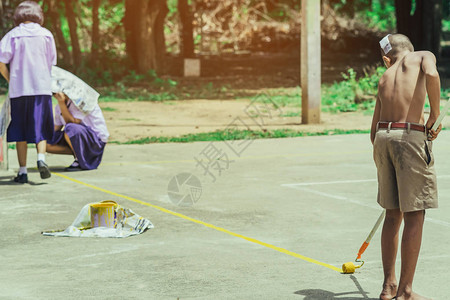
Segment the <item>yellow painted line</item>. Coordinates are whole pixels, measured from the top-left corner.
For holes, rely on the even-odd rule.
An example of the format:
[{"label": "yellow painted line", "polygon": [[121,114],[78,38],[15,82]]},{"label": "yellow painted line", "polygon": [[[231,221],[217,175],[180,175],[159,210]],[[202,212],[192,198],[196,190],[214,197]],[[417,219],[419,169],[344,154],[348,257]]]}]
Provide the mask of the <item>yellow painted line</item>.
[{"label": "yellow painted line", "polygon": [[52,174],[93,189],[99,191],[137,203],[143,205],[154,208],[168,214],[211,228],[216,230],[245,240],[254,243],[274,250],[285,254],[298,258],[311,263],[322,266],[335,271],[342,273],[342,269],[326,263],[305,256],[288,250],[283,248],[266,243],[228,230],[184,215],[164,208],[159,206],[117,193],[92,185],[56,172],[52,172]]},{"label": "yellow painted line", "polygon": [[[321,156],[325,156],[340,155],[338,156],[346,155],[367,153],[371,153],[373,150],[362,150],[358,151],[334,152],[310,153],[288,154],[269,155],[237,157],[233,157],[233,160],[253,160],[273,158],[294,157],[302,157]],[[110,163],[102,163],[102,166],[112,166],[135,165],[139,165],[162,164],[187,163],[198,162],[193,159],[191,160],[172,160],[150,161],[124,162]]]}]

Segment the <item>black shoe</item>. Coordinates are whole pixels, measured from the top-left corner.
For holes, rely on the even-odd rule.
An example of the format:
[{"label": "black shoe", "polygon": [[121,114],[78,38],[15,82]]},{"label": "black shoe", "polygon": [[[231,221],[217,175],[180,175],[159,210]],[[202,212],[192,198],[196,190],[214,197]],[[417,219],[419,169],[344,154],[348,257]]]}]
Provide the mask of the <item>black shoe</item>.
[{"label": "black shoe", "polygon": [[47,164],[41,160],[39,160],[37,161],[37,165],[40,175],[41,179],[46,179],[52,176],[51,175],[51,174]]},{"label": "black shoe", "polygon": [[14,182],[20,183],[24,184],[22,183],[28,183],[28,177],[26,173],[22,174],[19,174],[14,178]]},{"label": "black shoe", "polygon": [[70,172],[82,171],[81,167],[79,166],[70,166],[66,168],[65,167],[65,171]]},{"label": "black shoe", "polygon": [[72,172],[78,171],[82,171],[82,169],[77,160],[75,160],[69,167],[65,168],[65,171]]}]

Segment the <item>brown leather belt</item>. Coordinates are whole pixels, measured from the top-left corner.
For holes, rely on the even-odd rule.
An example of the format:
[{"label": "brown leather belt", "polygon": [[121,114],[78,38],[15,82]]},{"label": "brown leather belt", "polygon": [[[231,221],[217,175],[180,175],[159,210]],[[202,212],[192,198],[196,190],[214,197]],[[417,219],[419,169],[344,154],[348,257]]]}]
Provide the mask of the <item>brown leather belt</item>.
[{"label": "brown leather belt", "polygon": [[408,129],[408,124],[409,124],[411,130],[425,132],[425,127],[426,126],[412,123],[407,123],[391,122],[392,123],[386,122],[379,122],[378,124],[378,128],[385,129],[389,128],[389,124],[391,124],[390,128],[393,129]]}]

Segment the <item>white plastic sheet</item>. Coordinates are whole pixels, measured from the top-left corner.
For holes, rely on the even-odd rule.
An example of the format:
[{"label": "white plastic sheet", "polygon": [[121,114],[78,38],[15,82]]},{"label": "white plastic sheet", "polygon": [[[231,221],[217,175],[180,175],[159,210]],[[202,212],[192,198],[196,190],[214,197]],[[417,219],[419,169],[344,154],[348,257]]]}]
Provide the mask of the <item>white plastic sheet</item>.
[{"label": "white plastic sheet", "polygon": [[10,122],[10,99],[8,94],[7,94],[1,110],[0,117],[0,136],[2,136],[7,133],[6,132]]},{"label": "white plastic sheet", "polygon": [[125,208],[119,205],[115,208],[117,221],[117,228],[99,227],[91,228],[90,207],[91,203],[84,206],[72,224],[63,231],[46,231],[42,232],[43,235],[48,236],[71,237],[107,237],[122,238],[140,234],[144,232],[148,229],[155,228],[151,221],[140,216],[133,212],[131,209]]}]

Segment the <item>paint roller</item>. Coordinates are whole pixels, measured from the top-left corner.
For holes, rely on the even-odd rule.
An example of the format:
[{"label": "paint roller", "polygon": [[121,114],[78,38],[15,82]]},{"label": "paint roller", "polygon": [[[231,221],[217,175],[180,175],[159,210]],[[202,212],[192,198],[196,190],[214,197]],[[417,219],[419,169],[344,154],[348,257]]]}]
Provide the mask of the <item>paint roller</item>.
[{"label": "paint roller", "polygon": [[372,238],[375,233],[383,220],[385,216],[386,211],[384,210],[383,210],[376,222],[371,231],[362,245],[359,250],[357,256],[354,262],[361,263],[360,265],[356,265],[352,262],[343,263],[342,270],[344,274],[349,274],[354,273],[356,269],[361,267],[364,265],[364,261],[361,260],[361,257],[369,245]]},{"label": "paint roller", "polygon": [[[347,262],[342,265],[342,270],[344,274],[350,274],[354,273],[356,269],[361,267],[364,265],[364,261],[361,260],[361,257],[367,248],[373,236],[377,230],[385,216],[386,211],[383,210],[372,229],[368,236],[360,248],[357,255],[355,262],[362,264],[356,265],[352,262]],[[433,125],[431,129],[435,131],[437,130],[440,124],[447,113],[450,107],[450,98],[441,112],[436,121]],[[427,137],[431,137],[429,133]]]}]

